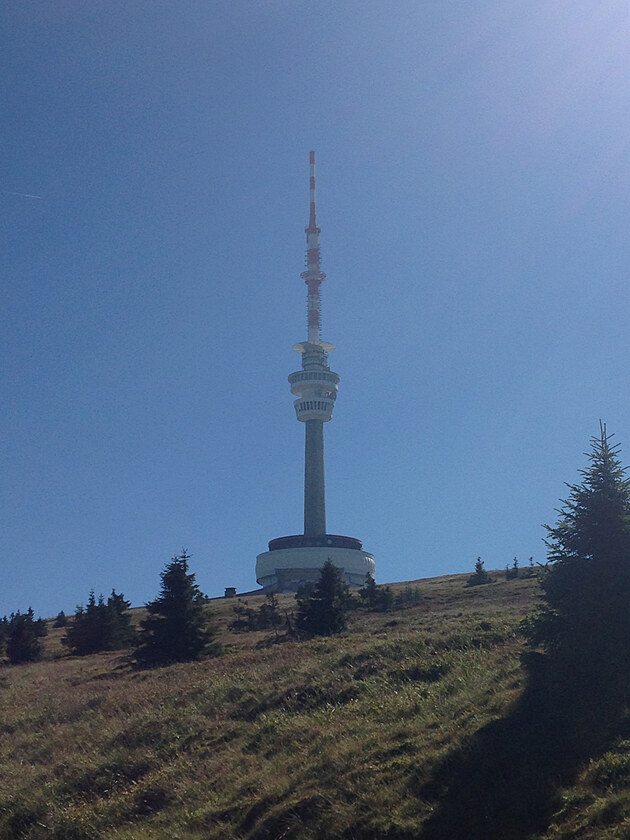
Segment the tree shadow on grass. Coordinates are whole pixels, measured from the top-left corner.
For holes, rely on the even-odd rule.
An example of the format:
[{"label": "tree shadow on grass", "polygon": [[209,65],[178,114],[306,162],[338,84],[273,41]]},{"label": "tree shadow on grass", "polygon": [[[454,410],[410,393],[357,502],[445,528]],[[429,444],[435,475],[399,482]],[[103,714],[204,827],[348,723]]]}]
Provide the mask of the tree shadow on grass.
[{"label": "tree shadow on grass", "polygon": [[448,756],[436,770],[432,779],[419,790],[419,797],[434,805],[435,811],[419,833],[420,840],[525,840],[548,827],[555,812],[560,808],[560,790],[571,784],[589,759],[601,755],[628,724],[624,698],[601,691],[587,680],[566,679],[553,667],[547,656],[529,653],[524,660],[530,676],[528,685],[519,703],[508,717],[491,723],[479,730],[463,749]]}]

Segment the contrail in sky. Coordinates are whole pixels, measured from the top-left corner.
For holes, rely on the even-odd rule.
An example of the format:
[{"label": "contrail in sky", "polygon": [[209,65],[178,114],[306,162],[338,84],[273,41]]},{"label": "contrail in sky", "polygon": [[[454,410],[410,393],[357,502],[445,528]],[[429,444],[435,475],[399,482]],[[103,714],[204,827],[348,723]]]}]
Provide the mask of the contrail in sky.
[{"label": "contrail in sky", "polygon": [[25,194],[25,193],[9,191],[5,190],[0,190],[3,194],[21,197],[28,198],[38,199],[42,199],[43,197],[39,195],[31,194]]}]

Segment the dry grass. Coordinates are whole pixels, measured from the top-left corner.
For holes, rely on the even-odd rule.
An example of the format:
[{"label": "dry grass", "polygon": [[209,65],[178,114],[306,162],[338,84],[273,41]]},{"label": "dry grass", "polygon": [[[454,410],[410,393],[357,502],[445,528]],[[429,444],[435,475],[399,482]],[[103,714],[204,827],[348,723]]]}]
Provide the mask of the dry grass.
[{"label": "dry grass", "polygon": [[[416,608],[385,614],[351,613],[349,630],[338,637],[268,645],[269,633],[231,634],[232,602],[221,600],[212,603],[225,653],[220,658],[148,671],[134,671],[123,656],[109,653],[74,659],[64,655],[58,630],[48,636],[46,662],[0,669],[0,838],[78,840],[115,837],[121,840],[229,840],[233,838],[417,838],[433,806],[419,794],[430,783],[434,768],[488,722],[505,715],[522,690],[518,625],[535,600],[536,584],[533,580],[502,581],[489,586],[465,589],[466,575],[419,581],[424,600]],[[630,837],[616,832],[630,813],[626,741],[584,771],[579,787],[566,792],[563,809],[546,838],[597,838]],[[254,607],[259,596],[246,599]]]}]

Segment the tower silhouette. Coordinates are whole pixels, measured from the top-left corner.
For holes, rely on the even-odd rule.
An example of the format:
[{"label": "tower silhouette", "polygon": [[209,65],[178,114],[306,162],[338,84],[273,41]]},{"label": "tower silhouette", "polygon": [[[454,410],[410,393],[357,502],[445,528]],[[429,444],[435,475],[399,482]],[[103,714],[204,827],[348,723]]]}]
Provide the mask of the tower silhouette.
[{"label": "tower silhouette", "polygon": [[294,345],[293,349],[302,356],[302,369],[288,376],[292,394],[297,397],[294,404],[297,419],[305,424],[304,519],[304,534],[271,539],[267,551],[257,556],[256,573],[257,582],[267,590],[296,590],[302,583],[318,579],[320,567],[330,558],[348,582],[355,585],[363,584],[368,573],[374,574],[374,557],[363,550],[361,541],[352,537],[326,534],[326,515],[323,424],[331,420],[340,377],[329,369],[328,356],[335,348],[332,344],[321,339],[321,284],[327,275],[322,271],[319,236],[321,231],[316,221],[315,152],[310,151],[310,203],[309,224],[305,229],[307,244],[306,269],[301,275],[307,287],[307,340]]}]

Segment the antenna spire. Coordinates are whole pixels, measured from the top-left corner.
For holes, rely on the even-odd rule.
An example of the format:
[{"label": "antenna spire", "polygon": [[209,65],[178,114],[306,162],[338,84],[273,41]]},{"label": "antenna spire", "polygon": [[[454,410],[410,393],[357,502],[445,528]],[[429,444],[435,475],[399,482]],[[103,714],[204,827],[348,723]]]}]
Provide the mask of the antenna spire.
[{"label": "antenna spire", "polygon": [[308,312],[307,321],[309,342],[316,342],[320,340],[321,332],[321,315],[320,286],[326,275],[321,270],[321,261],[319,235],[321,230],[318,226],[316,220],[315,152],[310,150],[310,202],[309,225],[305,229],[307,244],[307,251],[306,256],[307,268],[301,275],[308,288],[307,306]]},{"label": "antenna spire", "polygon": [[316,223],[316,190],[315,167],[315,152],[311,150],[309,155],[310,169],[310,212],[309,225],[305,232],[313,231],[319,233],[320,231]]}]

